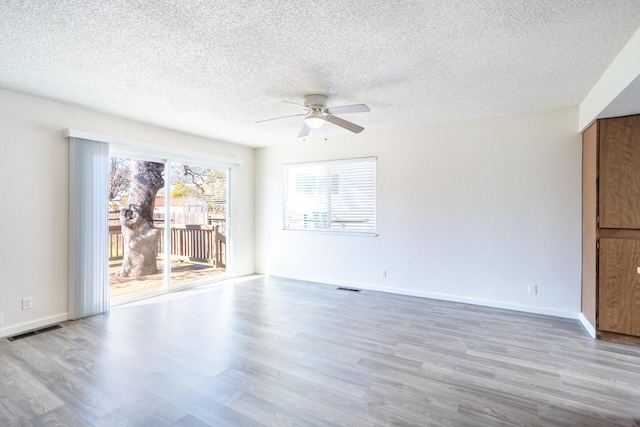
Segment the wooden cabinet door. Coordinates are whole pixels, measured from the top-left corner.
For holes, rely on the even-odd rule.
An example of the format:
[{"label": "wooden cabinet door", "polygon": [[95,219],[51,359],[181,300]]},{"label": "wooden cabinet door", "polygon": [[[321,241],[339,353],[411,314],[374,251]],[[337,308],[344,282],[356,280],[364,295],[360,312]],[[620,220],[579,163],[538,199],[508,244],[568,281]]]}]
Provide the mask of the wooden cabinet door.
[{"label": "wooden cabinet door", "polygon": [[640,336],[640,275],[639,271],[640,265],[640,240],[630,239],[601,238],[600,243],[599,264],[599,295],[598,299],[599,325],[600,330],[636,336]]},{"label": "wooden cabinet door", "polygon": [[600,126],[599,133],[600,157],[599,178],[600,185],[599,192],[599,204],[600,228],[617,228],[640,229],[640,116],[629,116],[619,118],[598,120]]}]

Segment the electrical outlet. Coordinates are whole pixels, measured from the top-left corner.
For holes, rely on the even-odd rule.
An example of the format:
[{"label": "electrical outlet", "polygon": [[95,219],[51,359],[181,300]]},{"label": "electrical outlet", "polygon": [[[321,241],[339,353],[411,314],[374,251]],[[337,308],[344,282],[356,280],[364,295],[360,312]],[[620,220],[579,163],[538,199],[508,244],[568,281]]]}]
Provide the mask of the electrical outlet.
[{"label": "electrical outlet", "polygon": [[531,295],[537,295],[537,285],[533,284],[534,285],[528,285],[528,294]]},{"label": "electrical outlet", "polygon": [[3,314],[4,313],[0,312],[0,326],[3,326]]},{"label": "electrical outlet", "polygon": [[385,269],[381,271],[381,275],[383,278],[387,278],[387,270]]},{"label": "electrical outlet", "polygon": [[22,310],[28,310],[32,309],[32,297],[24,297],[26,298],[22,298]]}]

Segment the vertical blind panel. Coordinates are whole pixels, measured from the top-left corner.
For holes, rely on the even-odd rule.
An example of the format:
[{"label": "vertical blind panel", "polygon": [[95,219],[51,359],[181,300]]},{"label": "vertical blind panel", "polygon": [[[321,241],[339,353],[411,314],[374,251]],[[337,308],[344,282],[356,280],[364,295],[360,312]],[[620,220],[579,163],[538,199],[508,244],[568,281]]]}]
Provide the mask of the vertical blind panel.
[{"label": "vertical blind panel", "polygon": [[295,230],[342,231],[351,232],[376,232],[375,211],[376,199],[375,186],[376,158],[362,158],[326,162],[285,165],[283,169],[283,229]]},{"label": "vertical blind panel", "polygon": [[69,217],[70,243],[70,252],[69,319],[75,319],[105,312],[109,310],[108,265],[108,170],[109,151],[108,144],[104,143],[76,138],[70,138],[70,213]]}]

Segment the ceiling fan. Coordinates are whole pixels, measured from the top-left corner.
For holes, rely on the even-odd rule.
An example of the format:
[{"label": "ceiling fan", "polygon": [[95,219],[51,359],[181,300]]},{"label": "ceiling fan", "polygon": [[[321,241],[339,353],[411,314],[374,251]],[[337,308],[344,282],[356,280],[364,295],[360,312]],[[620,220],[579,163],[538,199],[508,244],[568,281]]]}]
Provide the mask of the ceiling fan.
[{"label": "ceiling fan", "polygon": [[327,96],[314,94],[305,96],[304,95],[302,104],[286,101],[283,102],[303,107],[306,111],[302,113],[263,120],[257,121],[256,123],[292,117],[304,116],[304,123],[298,137],[305,137],[310,133],[311,129],[316,129],[321,127],[327,122],[331,123],[355,133],[360,133],[364,128],[358,125],[335,116],[335,114],[342,114],[364,112],[370,112],[369,107],[364,104],[360,104],[331,107],[327,107]]}]

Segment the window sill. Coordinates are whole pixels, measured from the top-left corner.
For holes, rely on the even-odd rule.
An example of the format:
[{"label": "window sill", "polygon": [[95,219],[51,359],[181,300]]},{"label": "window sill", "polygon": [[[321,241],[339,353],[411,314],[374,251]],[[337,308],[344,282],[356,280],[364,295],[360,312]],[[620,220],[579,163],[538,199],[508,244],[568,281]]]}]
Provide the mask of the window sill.
[{"label": "window sill", "polygon": [[350,231],[330,230],[332,231],[326,230],[300,229],[282,229],[282,231],[287,232],[298,232],[311,234],[328,235],[350,236],[361,237],[377,237],[379,234],[376,232],[358,232]]}]

